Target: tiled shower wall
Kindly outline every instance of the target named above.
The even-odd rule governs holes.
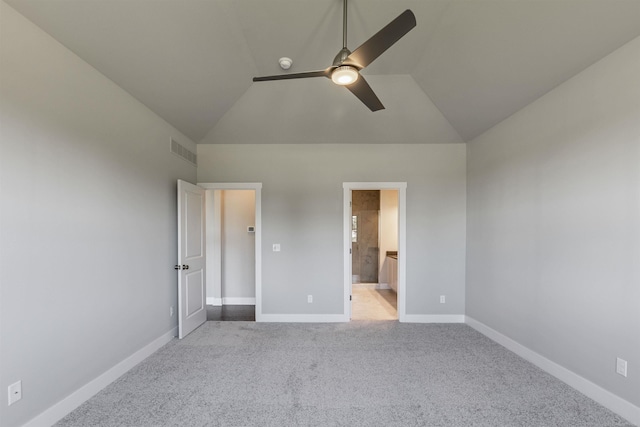
[[[354,190],[352,193],[352,215],[357,217],[357,242],[352,242],[352,274],[359,277],[359,281],[363,283],[378,283],[379,241],[379,224],[380,190]]]

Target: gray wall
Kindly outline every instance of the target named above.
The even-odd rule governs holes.
[[[640,39],[636,39],[562,85],[468,144],[467,314],[519,343],[636,405],[640,403],[640,202]],[[616,356],[629,361],[629,375],[626,379],[615,373]]]
[[[13,427],[26,422],[176,326],[176,317],[169,317],[169,306],[176,305],[176,275],[173,269],[176,259],[176,178],[195,182],[195,167],[168,152],[171,135],[195,151],[195,145],[134,99],[1,1],[0,143],[0,211],[1,223],[0,254],[0,393],[0,426]],[[6,403],[6,386],[22,379],[23,399],[10,407]]]
[[[407,314],[464,314],[464,287],[466,215],[466,149],[464,144],[425,145],[421,144],[307,144],[303,145],[271,144],[198,144],[198,182],[263,182],[262,205],[263,314],[341,314],[343,310],[343,182],[386,181],[407,182]],[[271,252],[272,243],[281,243],[281,252]],[[447,304],[438,304],[440,294],[448,294]],[[313,304],[306,303],[308,294],[315,296]],[[261,137],[258,131],[253,137],[257,140]]]

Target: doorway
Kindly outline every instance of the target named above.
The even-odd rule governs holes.
[[[260,320],[261,308],[261,183],[198,183],[205,189],[207,270],[206,282],[207,292],[207,320]]]
[[[360,320],[404,320],[405,312],[404,284],[405,280],[405,242],[406,218],[405,207],[406,183],[375,183],[344,183],[345,249],[345,311],[347,319]]]
[[[396,281],[397,268],[391,268],[390,264],[397,262],[395,258],[397,254],[398,206],[398,191],[394,189],[384,190],[352,190],[352,249],[351,253],[352,263],[352,320],[397,320],[397,286],[393,286]]]

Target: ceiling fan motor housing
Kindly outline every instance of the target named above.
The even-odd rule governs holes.
[[[348,48],[344,47],[340,50],[340,51],[335,57],[333,61],[333,66],[336,67],[340,66],[347,58],[351,53],[351,52]]]

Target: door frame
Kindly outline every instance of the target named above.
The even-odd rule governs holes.
[[[197,185],[207,190],[255,190],[255,282],[255,318],[257,323],[262,320],[262,240],[261,195],[262,183],[198,183]]]
[[[407,182],[343,182],[343,213],[344,271],[344,313],[347,321],[351,320],[351,293],[352,281],[351,230],[351,210],[352,190],[398,190],[398,279],[397,302],[398,319],[400,323],[406,321],[406,261],[407,257],[406,246],[406,194]]]

